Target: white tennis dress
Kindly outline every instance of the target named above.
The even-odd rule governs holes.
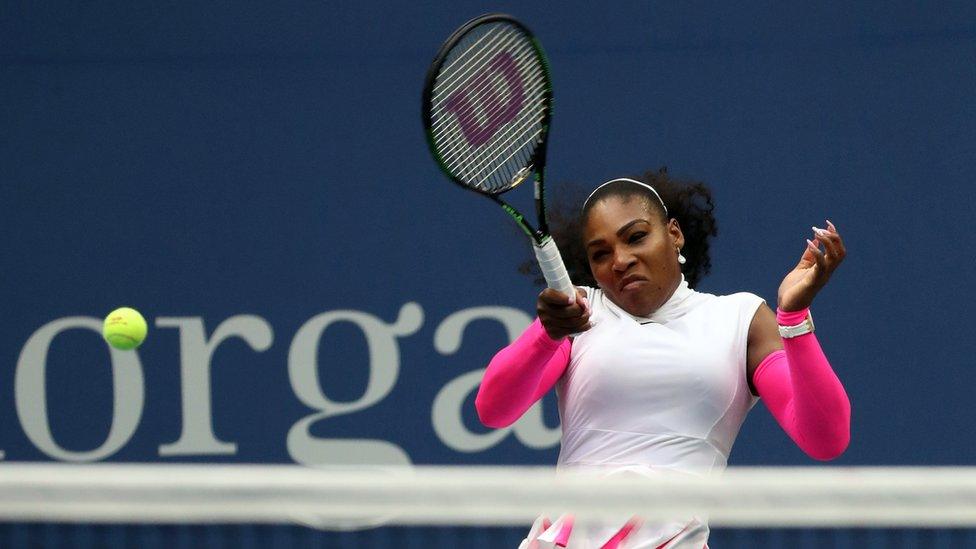
[[[647,318],[632,316],[616,305],[598,289],[586,288],[595,326],[574,339],[569,366],[556,385],[563,437],[557,466],[606,469],[607,473],[672,474],[705,475],[722,471],[745,416],[757,400],[748,387],[746,368],[747,338],[750,324],[762,298],[748,293],[719,296],[692,291],[684,280],[666,304]],[[620,543],[619,549],[701,548],[707,544],[708,526],[704,517],[678,517],[666,523],[643,523]],[[582,526],[582,517],[577,517],[567,547],[571,549],[599,549],[620,530],[628,516],[612,524]],[[560,521],[547,529],[540,519],[521,546],[525,549],[547,549],[551,545]]]

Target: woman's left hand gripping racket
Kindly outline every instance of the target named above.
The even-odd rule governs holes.
[[[536,256],[548,285],[575,300],[575,291],[546,222],[544,184],[546,149],[552,111],[552,92],[548,64],[540,44],[525,26],[510,16],[499,14],[487,14],[469,21],[452,34],[441,48],[428,71],[423,94],[423,117],[430,149],[439,166],[455,183],[490,198],[501,206],[533,240]],[[519,211],[501,199],[500,195],[514,188],[527,178],[534,173],[538,229],[534,229]]]

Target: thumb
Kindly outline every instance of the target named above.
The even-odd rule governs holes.
[[[576,292],[577,296],[577,301],[588,313],[590,309],[589,303],[587,297],[587,292],[585,288],[575,287]]]

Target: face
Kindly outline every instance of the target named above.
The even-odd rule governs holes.
[[[679,250],[684,244],[684,239],[676,220],[665,221],[659,211],[651,210],[642,198],[610,196],[593,204],[583,227],[583,239],[592,273],[601,288],[612,301],[629,313],[638,316],[648,316],[667,301],[681,282],[680,266],[677,259]]]

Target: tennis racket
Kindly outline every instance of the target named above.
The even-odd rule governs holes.
[[[547,142],[552,114],[552,91],[548,62],[538,41],[527,27],[510,16],[501,14],[487,14],[467,22],[449,37],[436,56],[427,74],[423,95],[423,120],[431,153],[441,169],[451,180],[465,188],[487,197],[501,206],[533,241],[535,253],[548,286],[566,294],[574,302],[575,292],[557,247],[550,234],[546,219],[544,184]],[[538,228],[534,228],[516,208],[502,200],[501,195],[513,189],[533,175]]]

